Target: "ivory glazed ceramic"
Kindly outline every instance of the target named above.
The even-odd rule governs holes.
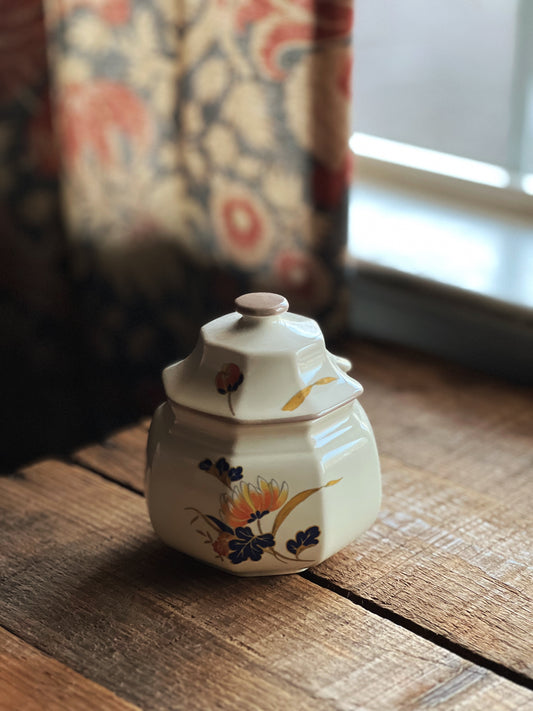
[[[148,438],[146,485],[148,508],[154,529],[163,541],[184,553],[237,575],[265,575],[298,572],[323,561],[365,531],[374,521],[379,511],[381,492],[379,460],[371,426],[357,398],[362,394],[362,385],[347,375],[351,363],[327,352],[319,326],[311,319],[289,313],[287,301],[280,295],[259,293],[243,295],[236,300],[236,311],[204,325],[192,355],[164,369],[163,378],[167,401],[156,410]]]

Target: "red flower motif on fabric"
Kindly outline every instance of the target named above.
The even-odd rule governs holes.
[[[285,78],[286,74],[281,65],[281,58],[284,52],[295,48],[298,44],[304,47],[312,42],[314,34],[314,26],[310,24],[289,23],[291,24],[280,24],[273,28],[266,38],[260,50],[260,55],[263,61],[263,65],[272,79],[281,81]]]
[[[269,215],[265,207],[255,194],[244,185],[233,183],[223,183],[217,185],[213,191],[211,208],[218,241],[223,250],[238,264],[251,268],[262,263],[270,247],[272,235]]]
[[[47,66],[46,47],[46,38],[42,5],[42,0],[0,0],[0,101],[4,102],[13,98],[22,89],[33,85],[40,77],[46,73]]]
[[[330,274],[319,260],[312,255],[298,250],[288,250],[280,253],[275,262],[275,280],[279,292],[286,294],[292,305],[296,304],[299,310],[307,312],[326,303],[330,296],[332,286]]]
[[[146,106],[129,88],[117,82],[106,80],[99,80],[84,84],[71,84],[65,87],[59,106],[59,134],[67,163],[76,161],[85,150],[91,149],[103,165],[110,165],[112,161],[114,134],[121,133],[129,138],[136,147],[143,149],[148,146],[151,135],[151,124]]]
[[[238,31],[242,32],[252,25],[258,27],[259,41],[258,52],[263,68],[272,79],[280,81],[285,77],[286,73],[281,64],[281,58],[286,51],[297,46],[309,47],[316,42],[349,38],[353,20],[353,13],[351,2],[344,0],[292,0],[291,6],[270,0],[245,0],[240,4],[235,16],[235,23]],[[262,21],[268,24],[267,28],[262,27]]]
[[[65,16],[77,8],[87,8],[93,11],[103,20],[110,25],[116,26],[127,23],[131,16],[131,0],[63,0],[58,14]]]
[[[104,0],[99,3],[99,8],[97,11],[100,17],[112,25],[117,25],[126,23],[130,18],[131,11],[130,0]]]
[[[259,21],[271,14],[275,9],[271,1],[272,0],[254,0],[242,3],[237,11],[235,18],[237,27],[240,32],[244,31],[249,24]]]
[[[223,220],[230,240],[240,247],[247,248],[253,247],[261,238],[261,220],[253,205],[245,199],[237,197],[227,199],[223,205],[222,210]]]

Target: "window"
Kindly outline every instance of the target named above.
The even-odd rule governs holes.
[[[385,0],[358,0],[358,15],[355,33],[356,68],[354,124],[357,132],[488,164],[527,176],[530,184],[533,170],[533,3],[529,0],[403,0],[395,4]]]
[[[354,107],[352,147],[356,155],[356,179],[351,204],[349,253],[357,260],[358,270],[355,326],[361,331],[424,345],[424,334],[415,334],[418,320],[412,314],[398,313],[398,293],[406,309],[405,295],[412,289],[418,290],[411,305],[415,310],[438,296],[437,319],[452,332],[470,307],[472,320],[478,326],[489,313],[502,323],[510,314],[531,332],[533,308],[533,37],[533,0],[358,0],[355,38]],[[387,319],[383,301],[376,325],[376,303],[388,289],[396,294]],[[372,280],[372,303],[366,304],[374,316],[364,315],[364,290]],[[449,341],[445,327],[432,329],[433,347],[437,341]],[[411,335],[401,336],[401,322],[410,323]],[[495,321],[488,330],[494,342]],[[476,319],[476,308],[485,315]]]

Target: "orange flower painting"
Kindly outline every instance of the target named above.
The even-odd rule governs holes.
[[[232,490],[231,494],[222,495],[221,510],[223,519],[233,528],[244,526],[260,519],[269,513],[279,509],[285,504],[288,496],[288,487],[285,481],[281,487],[273,479],[269,482],[259,476],[256,485],[243,482]]]
[[[286,541],[283,554],[279,549],[276,536],[280,527],[294,510],[298,506],[309,497],[324,488],[336,485],[341,479],[329,481],[325,485],[301,491],[289,498],[289,488],[286,481],[279,485],[275,479],[268,481],[259,475],[254,484],[243,480],[243,466],[231,466],[224,457],[219,457],[213,466],[213,459],[207,458],[198,463],[198,469],[205,474],[213,475],[228,490],[221,495],[219,516],[204,513],[193,507],[185,507],[195,514],[190,525],[196,525],[196,532],[202,536],[205,543],[210,544],[217,559],[237,565],[246,561],[258,562],[266,554],[286,563],[297,561],[307,565],[316,561],[301,556],[309,549],[319,545],[321,532],[318,525],[313,524],[306,529],[295,532],[292,538]],[[206,528],[199,529],[197,522],[201,518]],[[276,512],[275,517],[269,516]]]

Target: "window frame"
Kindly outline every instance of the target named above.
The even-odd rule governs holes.
[[[487,295],[465,290],[394,266],[364,259],[353,249],[348,253],[347,266],[351,298],[350,309],[350,326],[357,334],[418,348],[524,383],[533,384],[533,369],[529,355],[533,353],[533,309],[526,304],[506,303]],[[438,195],[465,209],[483,210],[512,226],[517,218],[528,220],[533,214],[533,43],[527,41],[533,34],[533,1],[519,0],[511,99],[511,126],[508,149],[508,164],[502,167],[479,164],[469,168],[486,168],[495,179],[486,181],[466,177],[453,169],[443,171],[436,165],[435,152],[359,133],[353,135],[349,143],[356,158],[351,204],[358,185],[371,184],[395,186],[429,202]],[[408,160],[417,150],[424,155],[424,160]],[[448,160],[448,167],[461,157],[440,155]],[[435,212],[435,223],[440,219],[438,208]]]

